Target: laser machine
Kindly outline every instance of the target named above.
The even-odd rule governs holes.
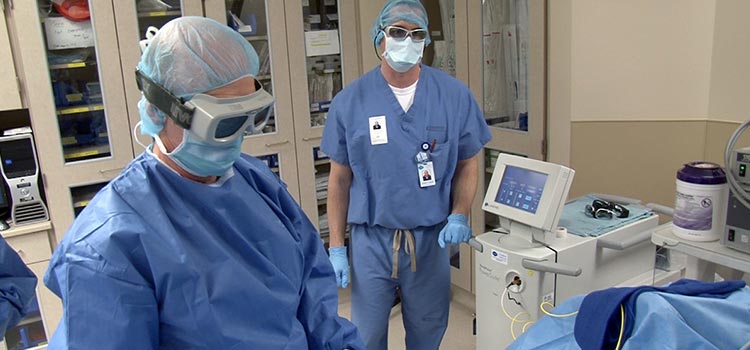
[[[616,229],[597,237],[584,237],[560,232],[557,227],[576,171],[565,166],[501,153],[498,159],[483,204],[483,210],[500,216],[500,227],[478,236],[468,243],[477,251],[475,257],[477,350],[504,349],[532,322],[541,317],[540,303],[549,302],[548,310],[557,302],[594,290],[624,284],[654,267],[655,248],[650,242],[651,233],[658,223],[658,217],[653,215]]]

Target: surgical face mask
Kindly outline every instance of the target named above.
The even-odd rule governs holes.
[[[189,173],[200,177],[224,175],[233,165],[240,155],[241,151],[242,138],[237,138],[233,141],[218,145],[208,144],[198,139],[192,131],[183,129],[183,142],[171,152],[167,152],[166,148],[158,135],[154,135],[156,143],[163,153]]]
[[[424,40],[414,42],[411,36],[400,40],[387,36],[384,38],[386,47],[385,50],[384,57],[389,66],[398,72],[403,73],[415,66],[422,58],[424,47]]]

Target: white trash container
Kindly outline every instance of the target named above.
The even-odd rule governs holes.
[[[683,239],[695,241],[711,241],[718,240],[723,233],[725,224],[728,189],[726,176],[721,166],[716,163],[697,161],[688,163],[677,172],[675,208],[673,218],[673,233]]]

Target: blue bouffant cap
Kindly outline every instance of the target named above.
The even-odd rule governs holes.
[[[259,61],[256,51],[244,37],[226,25],[205,17],[188,16],[174,19],[163,26],[149,43],[142,55],[138,67],[141,72],[178,97],[189,99],[195,95],[224,86],[246,76],[256,76],[259,68]],[[142,134],[153,135],[158,134],[162,129],[166,120],[166,116],[142,96],[138,106],[142,124],[141,129]]]

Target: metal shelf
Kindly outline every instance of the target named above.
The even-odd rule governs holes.
[[[57,110],[57,115],[64,115],[77,114],[89,112],[98,111],[104,110],[104,104],[92,104],[94,105],[80,106],[64,107]]]
[[[91,67],[96,66],[96,61],[85,61],[81,62],[75,62],[60,64],[54,64],[49,66],[50,71],[51,70],[56,70],[67,69],[80,68]]]
[[[164,17],[168,17],[181,16],[181,11],[179,10],[163,10],[161,11],[149,11],[139,12],[138,15],[139,18],[145,18]]]
[[[111,154],[110,145],[106,144],[107,145],[99,145],[73,148],[69,150],[65,150],[64,157],[66,161],[72,161],[76,160],[90,157],[98,155],[107,155]]]

